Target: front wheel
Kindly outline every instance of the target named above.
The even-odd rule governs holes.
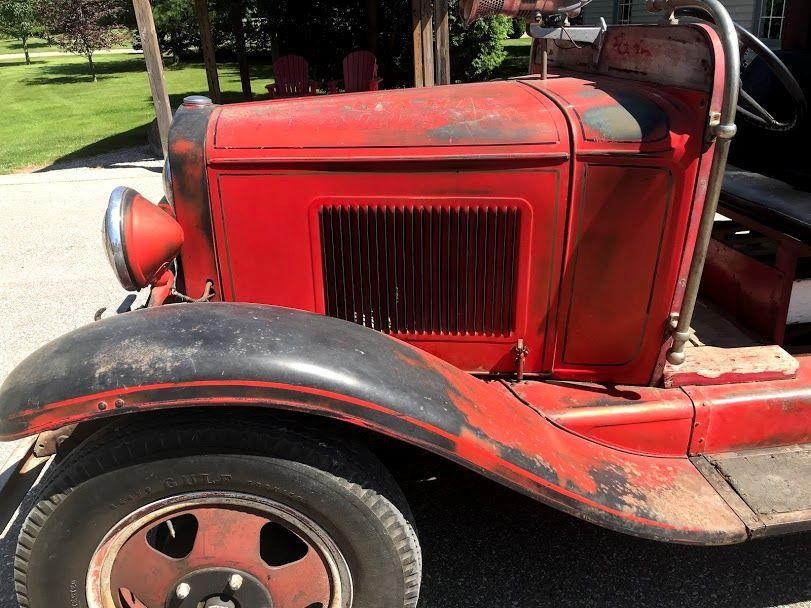
[[[15,563],[17,596],[22,608],[76,607],[83,608],[356,608],[416,606],[420,583],[421,557],[408,506],[390,475],[372,455],[358,446],[338,445],[318,433],[223,419],[195,420],[169,418],[157,424],[108,429],[76,449],[52,472],[39,501],[29,514],[20,535]]]

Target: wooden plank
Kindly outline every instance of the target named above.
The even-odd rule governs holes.
[[[245,12],[244,0],[234,0],[231,4],[231,13],[232,25],[235,37],[236,50],[238,61],[240,76],[243,98],[247,101],[253,100],[250,71],[247,55],[244,24],[243,20]]]
[[[163,62],[155,27],[151,4],[149,0],[133,0],[133,6],[142,43],[144,57],[147,69],[164,158],[168,150],[168,140],[172,119],[172,112],[165,80]]]
[[[413,42],[414,75],[415,87],[425,87],[425,82],[424,74],[423,53],[422,20],[421,16],[422,6],[422,0],[411,0],[412,14]]]
[[[788,353],[778,346],[764,346],[733,348],[720,348],[703,346],[688,349],[685,363],[678,366],[667,364],[664,371],[664,383],[666,388],[686,386],[719,385],[727,384],[792,379],[796,377],[799,366],[798,361]]]
[[[741,520],[749,530],[752,537],[764,536],[765,525],[741,497],[737,494],[729,483],[704,455],[691,457],[690,460]]]
[[[209,95],[215,103],[221,103],[222,100],[220,88],[215,53],[215,49],[211,32],[208,4],[206,0],[194,0],[195,10],[200,30],[201,38],[201,50],[203,55],[206,71],[208,83]]]
[[[441,85],[445,85],[450,84],[451,80],[450,67],[450,55],[449,48],[450,44],[449,23],[449,0],[435,0],[434,24],[435,36],[435,76],[436,84]]]
[[[421,0],[421,27],[422,39],[423,69],[425,86],[434,86],[435,82],[434,67],[433,37],[434,35],[433,28],[433,9],[432,0]]]

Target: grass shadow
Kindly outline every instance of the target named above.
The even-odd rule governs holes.
[[[84,167],[110,167],[125,168],[132,163],[157,159],[148,147],[148,133],[150,124],[148,123],[124,132],[118,133],[89,144],[56,159],[48,166],[38,169],[36,173],[65,169]]]
[[[12,66],[17,67],[27,67],[39,66],[48,63],[47,60],[42,59],[32,58],[30,64],[26,64],[24,58],[4,59],[0,57],[0,67]]]
[[[55,48],[55,46],[44,39],[28,40],[28,48],[31,53],[40,51],[44,49],[49,51]],[[23,53],[24,49],[21,40],[4,39],[2,42],[4,47],[3,52],[6,53]]]
[[[508,78],[527,75],[529,72],[529,58],[531,45],[505,45],[504,49],[508,55],[496,72],[496,76],[500,78]]]
[[[25,84],[35,86],[61,84],[69,84],[92,81],[92,76],[88,62],[84,61],[66,63],[46,62],[48,66],[41,68],[41,75],[35,76],[25,79]],[[106,60],[96,63],[96,71],[100,80],[117,78],[126,73],[147,72],[143,61],[136,61],[131,57],[127,59]]]
[[[253,101],[266,99],[268,95],[265,86],[274,82],[273,66],[266,63],[250,64],[250,73],[253,97]],[[187,91],[180,93],[170,93],[170,103],[173,108],[180,107],[185,96],[194,95],[200,95],[209,96],[204,74],[205,70],[204,64],[196,62],[186,62],[176,65],[166,65],[167,78],[171,78],[172,72],[198,68],[201,72],[201,86],[199,90]],[[239,80],[239,70],[237,64],[227,63],[220,63],[218,67],[221,89],[226,80]],[[222,91],[222,103],[227,104],[245,102],[240,89]]]

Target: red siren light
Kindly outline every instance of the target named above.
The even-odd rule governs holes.
[[[184,241],[183,230],[174,217],[162,207],[154,204],[132,189],[121,187],[115,190],[111,196],[104,222],[103,233],[107,256],[122,286],[129,291],[140,290],[157,281],[177,255]]]

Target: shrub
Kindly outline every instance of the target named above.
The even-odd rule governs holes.
[[[465,82],[488,79],[500,67],[507,55],[502,43],[513,29],[512,20],[503,16],[481,19],[467,26],[460,17],[459,0],[450,0],[451,71],[453,80]]]
[[[517,18],[512,20],[512,29],[509,33],[509,37],[512,39],[520,39],[526,32],[527,22],[522,18]]]

